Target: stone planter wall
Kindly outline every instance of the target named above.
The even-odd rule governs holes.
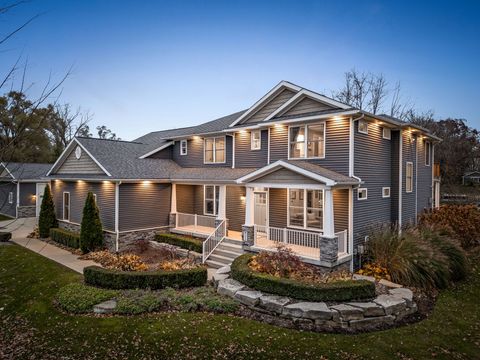
[[[323,302],[306,302],[282,296],[273,295],[250,289],[230,277],[230,270],[228,266],[219,269],[214,276],[214,281],[217,287],[217,292],[237,300],[252,311],[252,317],[275,325],[293,327],[304,330],[323,332],[345,332],[368,331],[390,327],[417,311],[417,307],[413,300],[413,292],[396,284],[390,283],[392,287],[388,290],[388,294],[380,295],[371,301],[357,302],[350,302],[331,304]]]

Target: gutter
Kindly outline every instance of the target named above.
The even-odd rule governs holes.
[[[120,181],[115,183],[115,234],[116,232],[115,249],[117,253],[119,250],[119,200],[119,188],[122,183],[122,181]]]

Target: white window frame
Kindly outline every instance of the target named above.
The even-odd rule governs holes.
[[[327,129],[325,120],[324,122],[319,122],[315,123],[299,125],[292,125],[288,127],[288,160],[309,159],[325,159],[326,151],[326,129]],[[315,126],[319,125],[323,125],[323,156],[313,157],[308,157],[308,127]],[[291,128],[296,128],[298,127],[303,127],[305,135],[304,144],[304,157],[291,157]]]
[[[324,215],[325,207],[325,193],[324,189],[311,189],[291,188],[287,188],[287,227],[290,228],[319,232],[323,233],[323,222],[325,214]],[[315,228],[307,227],[307,190],[318,191],[322,191],[322,221],[321,228]],[[292,225],[290,223],[290,194],[291,190],[303,190],[303,218],[304,226]]]
[[[383,139],[390,140],[391,140],[391,129],[386,127],[383,127],[382,131],[382,135]]]
[[[8,202],[9,204],[13,204],[13,192],[9,192],[8,197]]]
[[[382,198],[390,198],[391,196],[391,188],[389,187],[382,187]],[[385,193],[385,191],[388,191],[388,194]]]
[[[66,221],[70,222],[71,214],[71,197],[70,192],[63,192],[62,197],[62,218],[65,222]],[[65,218],[65,194],[68,194],[68,219]]]
[[[252,130],[251,133],[250,142],[251,140],[251,150],[260,150],[261,148],[261,130]],[[258,144],[255,145],[256,140],[255,142],[254,138],[255,134],[258,134]]]
[[[188,153],[188,143],[186,139],[182,140],[180,140],[180,155],[183,156],[187,155]]]
[[[406,193],[412,193],[413,191],[414,173],[413,162],[406,162],[405,175],[405,187]],[[411,167],[411,175],[409,178],[408,173],[408,169],[410,165]]]
[[[212,137],[204,138],[204,147],[203,151],[204,159],[204,164],[226,164],[227,148],[226,136],[214,136],[216,137]],[[216,145],[217,139],[223,139],[224,141],[224,150],[223,148],[224,154],[224,161],[220,162],[216,160]],[[213,139],[213,160],[212,162],[206,161],[206,155],[205,157],[206,151],[206,144],[207,140],[210,140]]]
[[[358,131],[359,133],[368,135],[368,129],[369,125],[368,121],[364,120],[359,120],[358,123]],[[366,130],[361,130],[361,126],[359,125],[364,124],[365,124],[366,128]]]
[[[97,194],[93,193],[95,194],[91,194],[93,195],[95,204],[97,204]]]
[[[357,200],[359,201],[363,201],[368,199],[368,189],[366,188],[358,188],[357,191]],[[364,198],[360,198],[360,193],[364,192],[362,191],[365,191],[365,196]]]
[[[425,141],[425,166],[431,166],[431,152],[432,154],[431,147],[431,142],[429,141]],[[428,153],[427,151],[428,148]]]
[[[218,185],[204,185],[203,192],[203,215],[210,216],[218,216],[217,199],[217,190],[219,191],[220,190]],[[208,187],[213,187],[213,199],[207,199],[210,201],[214,200],[213,201],[213,213],[207,213],[206,206],[206,200],[207,202],[206,193],[206,188]]]

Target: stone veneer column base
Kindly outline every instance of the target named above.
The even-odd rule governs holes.
[[[330,264],[332,266],[337,262],[338,256],[338,237],[320,237],[320,261],[326,264]]]
[[[32,206],[18,206],[17,209],[17,218],[36,217],[36,206],[34,205]]]

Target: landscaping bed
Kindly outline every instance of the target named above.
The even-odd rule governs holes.
[[[184,249],[194,251],[201,254],[203,250],[202,247],[203,240],[198,238],[167,233],[160,233],[155,236],[155,240],[159,242],[168,244],[180,247]]]
[[[0,242],[7,242],[11,240],[12,236],[13,235],[9,232],[0,232]]]

